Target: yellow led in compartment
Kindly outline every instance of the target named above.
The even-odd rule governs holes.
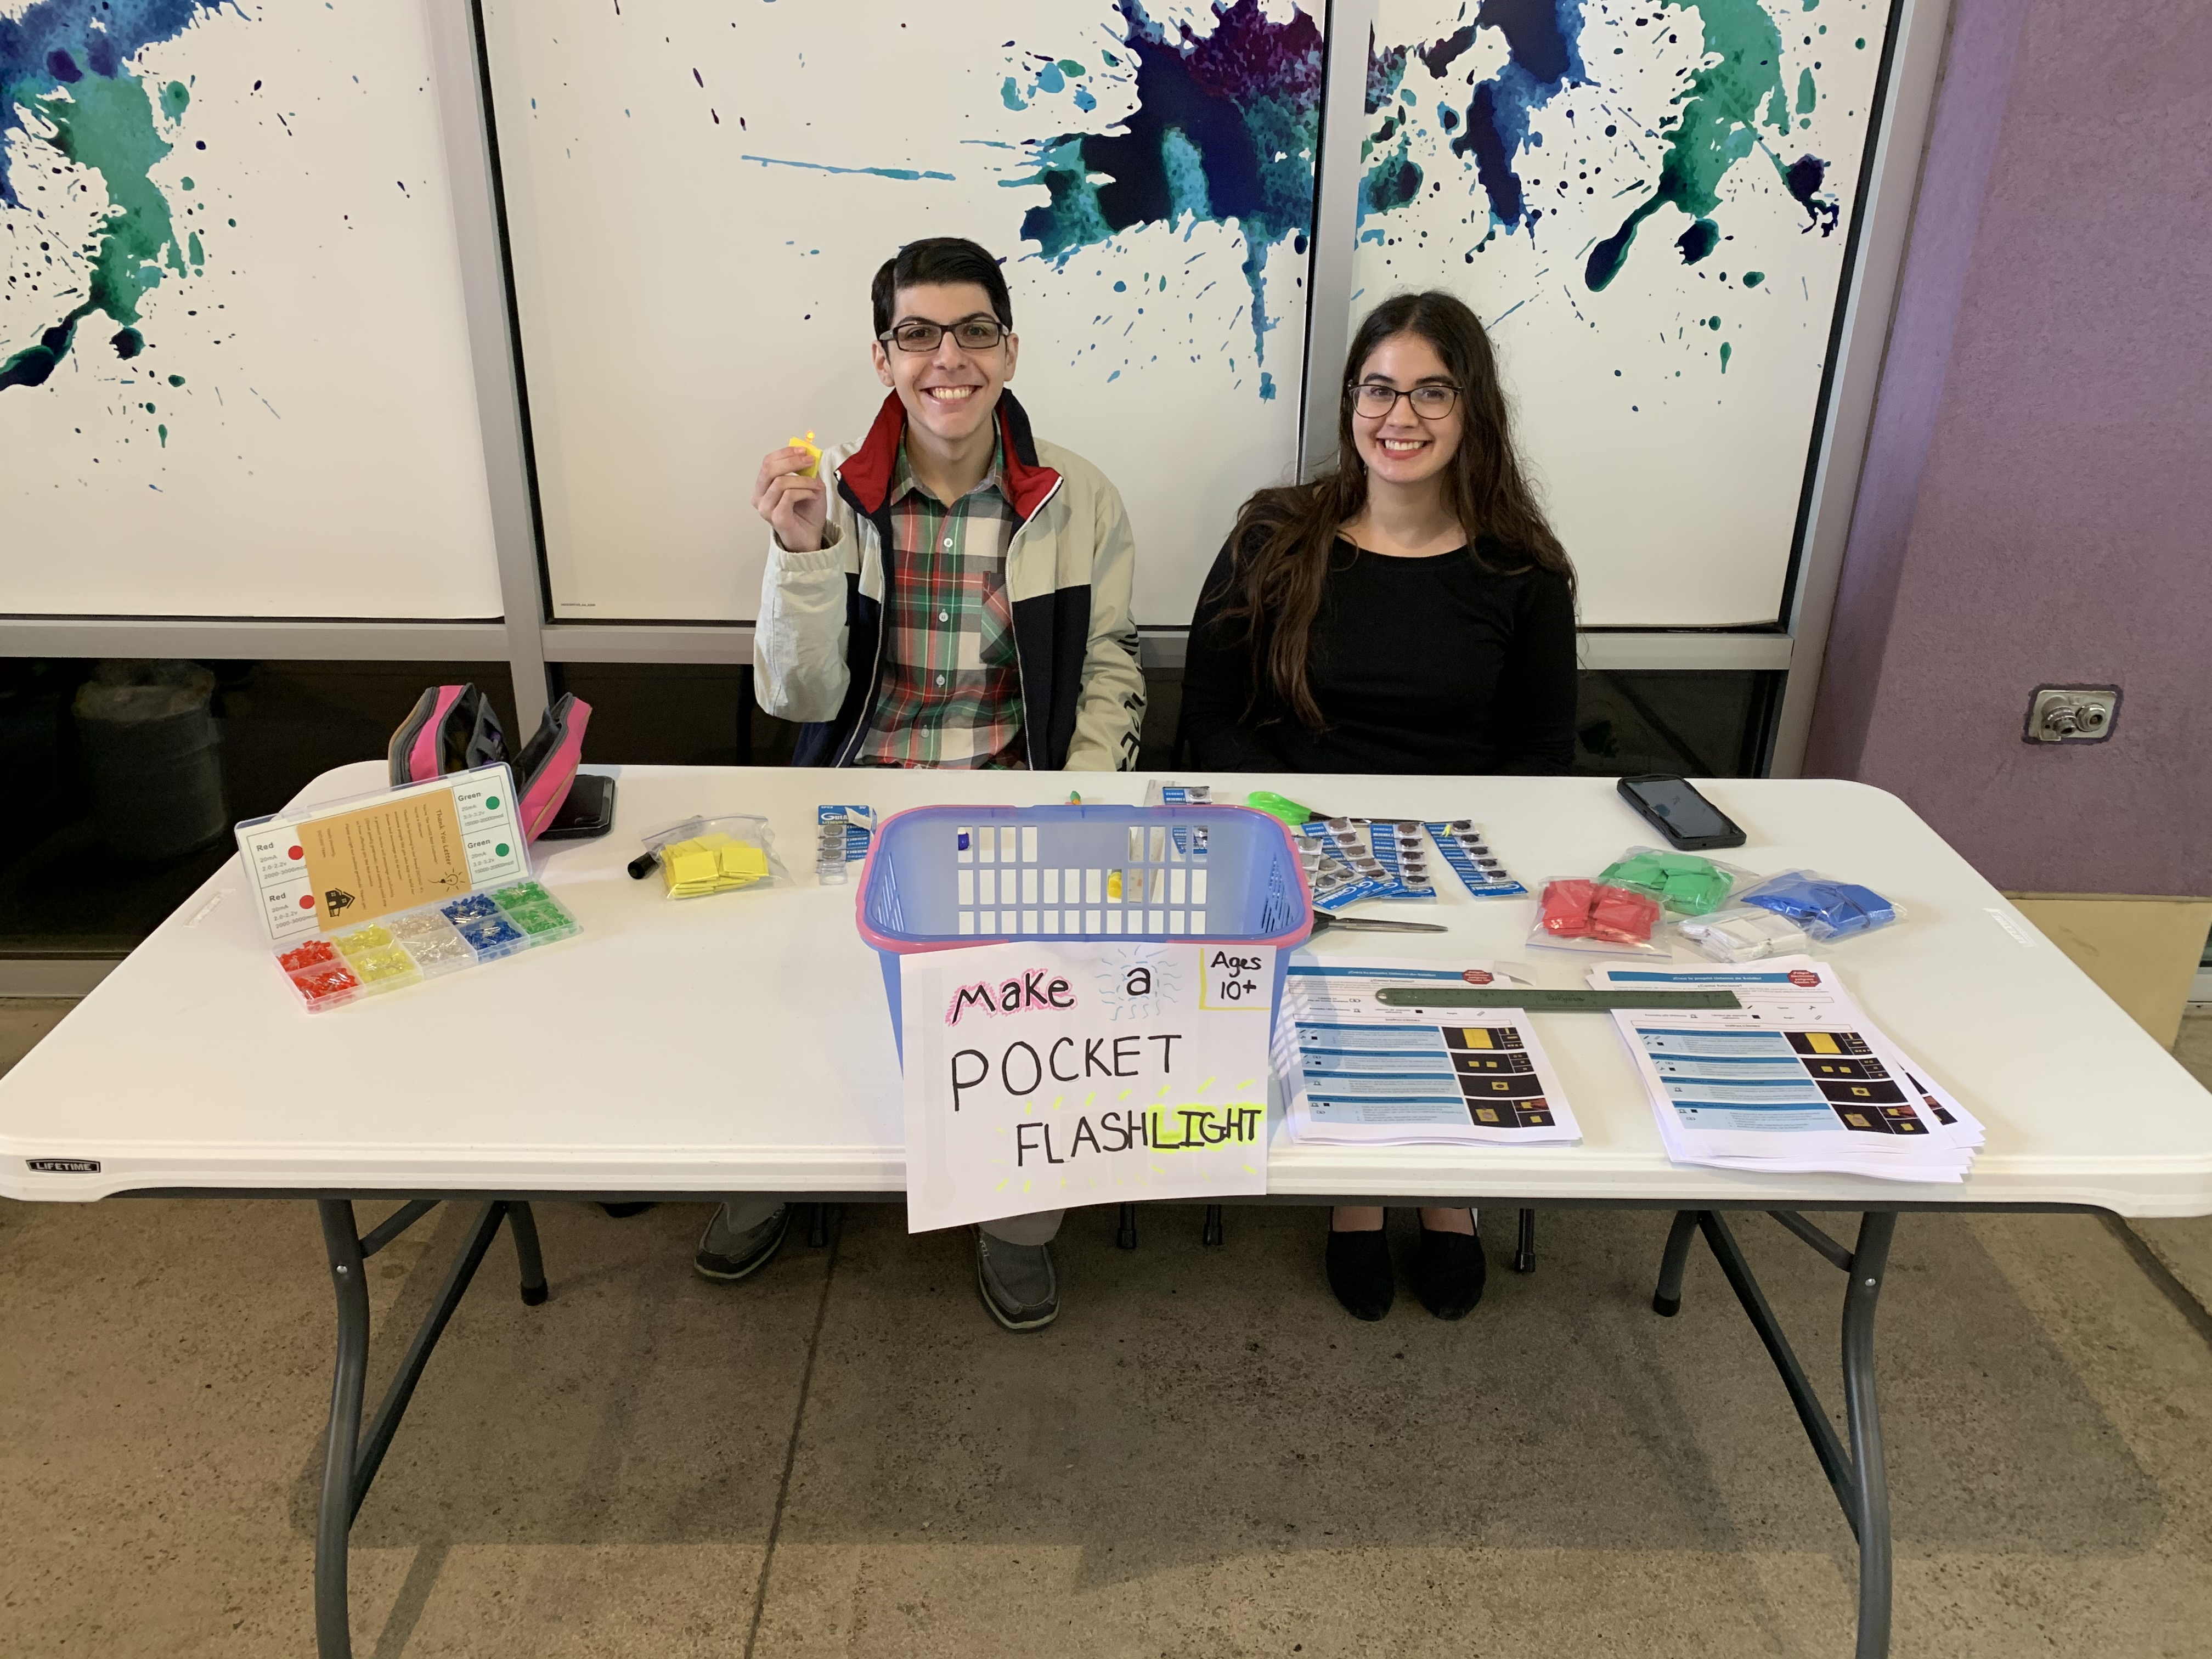
[[[404,949],[390,945],[387,939],[387,948],[371,950],[349,957],[349,964],[365,984],[393,981],[419,976],[416,964]]]
[[[1106,896],[1109,902],[1119,902],[1122,897],[1122,877],[1121,870],[1116,869],[1108,872],[1106,885]]]
[[[383,927],[373,925],[362,927],[337,939],[334,943],[349,959],[367,952],[383,950],[392,945],[394,942],[392,934]]]

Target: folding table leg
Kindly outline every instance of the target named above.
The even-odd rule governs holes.
[[[550,1293],[544,1275],[539,1242],[531,1206],[526,1202],[509,1202],[506,1209],[506,1218],[511,1228],[520,1269],[521,1301],[526,1305],[538,1306],[546,1301]]]
[[[1861,1551],[1856,1659],[1880,1659],[1889,1652],[1893,1595],[1892,1541],[1884,1447],[1876,1393],[1873,1339],[1875,1313],[1897,1219],[1895,1212],[1869,1212],[1864,1214],[1849,1273],[1850,1276],[1843,1317],[1842,1359],[1856,1511],[1854,1520]]]
[[[1225,1242],[1222,1205],[1213,1204],[1206,1206],[1202,1226],[1201,1243],[1204,1247],[1221,1247]]]
[[[1137,1224],[1137,1206],[1131,1201],[1120,1204],[1116,1241],[1117,1246],[1123,1249],[1134,1249],[1138,1244]]]
[[[1873,1334],[1876,1305],[1895,1229],[1896,1212],[1864,1212],[1856,1246],[1849,1250],[1795,1212],[1773,1212],[1775,1220],[1848,1275],[1841,1324],[1841,1358],[1845,1395],[1848,1450],[1797,1358],[1725,1218],[1718,1212],[1678,1212],[1669,1234],[1653,1305],[1656,1312],[1672,1316],[1680,1308],[1684,1267],[1691,1238],[1701,1230],[1753,1327],[1767,1349],[1860,1547],[1856,1659],[1886,1659],[1891,1644],[1893,1565],[1885,1455],[1876,1392]]]
[[[318,1206],[335,1289],[337,1310],[337,1346],[323,1486],[318,1516],[314,1589],[319,1659],[351,1659],[348,1596],[348,1544],[353,1514],[353,1480],[361,1425],[369,1337],[369,1310],[361,1243],[349,1200],[319,1200]]]
[[[365,1260],[436,1206],[435,1200],[414,1200],[363,1238],[349,1200],[317,1201],[337,1305],[337,1346],[323,1486],[318,1513],[314,1599],[319,1659],[351,1659],[348,1589],[348,1556],[350,1527],[379,1469],[428,1358],[503,1220],[513,1225],[526,1303],[535,1306],[548,1297],[534,1218],[524,1203],[495,1200],[483,1203],[463,1249],[454,1259],[373,1416],[364,1425],[362,1411],[370,1331]]]
[[[1516,1249],[1512,1265],[1515,1272],[1526,1274],[1534,1272],[1536,1264],[1534,1253],[1535,1212],[1533,1209],[1522,1208],[1518,1212]]]
[[[1684,1211],[1676,1212],[1664,1249],[1658,1282],[1651,1302],[1655,1313],[1671,1318],[1680,1311],[1681,1291],[1688,1251],[1698,1230],[1698,1212]]]

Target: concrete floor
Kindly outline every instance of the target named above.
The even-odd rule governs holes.
[[[1194,1209],[1148,1212],[1142,1249],[1117,1252],[1105,1217],[1078,1216],[1059,1249],[1067,1312],[1039,1338],[1001,1334],[978,1310],[959,1237],[908,1238],[895,1207],[853,1208],[829,1250],[792,1241],[757,1282],[722,1288],[688,1271],[703,1206],[666,1206],[625,1222],[563,1204],[539,1207],[553,1300],[522,1307],[503,1240],[452,1324],[354,1533],[354,1626],[361,1659],[471,1654],[691,1656],[1836,1655],[1850,1650],[1851,1541],[1778,1382],[1708,1255],[1695,1255],[1679,1319],[1647,1310],[1664,1216],[1592,1211],[1547,1217],[1534,1277],[1506,1273],[1495,1218],[1491,1295],[1468,1322],[1443,1326],[1407,1301],[1379,1327],[1346,1320],[1320,1283],[1317,1220],[1305,1210],[1232,1210],[1225,1249],[1201,1250]],[[121,1200],[94,1206],[0,1205],[0,1655],[299,1656],[313,1650],[310,1576],[332,1316],[313,1209],[303,1203]],[[1881,1311],[1881,1370],[1896,1517],[1899,1655],[2203,1656],[2212,1648],[2212,1324],[2143,1243],[2094,1217],[1908,1218]],[[1837,1275],[1766,1221],[1747,1218],[1739,1231],[1823,1388],[1833,1394]],[[463,1218],[441,1213],[371,1266],[380,1330],[408,1330],[430,1297]],[[2178,1275],[2212,1266],[2212,1222],[2144,1228]],[[58,1011],[0,1003],[3,1066]],[[2212,1021],[2190,1032],[2212,1062]]]

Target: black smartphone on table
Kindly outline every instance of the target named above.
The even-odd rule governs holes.
[[[1747,839],[1744,832],[1680,775],[1645,775],[1620,778],[1617,787],[1625,799],[1677,850],[1699,850],[1741,847]]]
[[[538,839],[544,841],[592,839],[609,834],[613,825],[616,790],[615,780],[606,775],[580,772],[574,776],[568,796]]]

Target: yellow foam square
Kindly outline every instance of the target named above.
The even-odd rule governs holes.
[[[715,851],[696,840],[672,844],[661,849],[663,865],[671,887],[688,886],[701,883],[712,883],[719,866]]]
[[[748,884],[763,878],[769,872],[765,854],[759,848],[742,842],[732,841],[716,849],[720,872],[723,877]]]

